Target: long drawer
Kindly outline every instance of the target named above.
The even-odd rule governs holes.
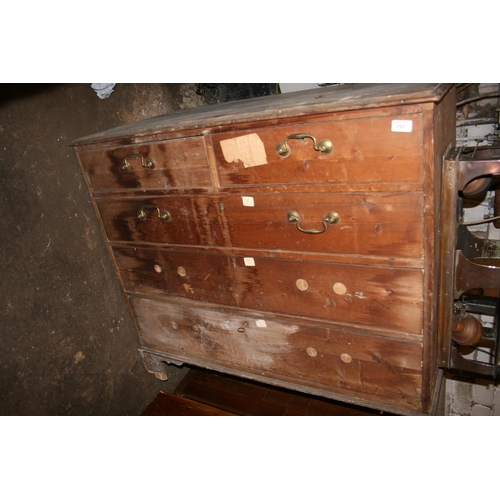
[[[132,297],[131,302],[138,325],[141,344],[145,348],[168,353],[174,358],[187,359],[194,364],[208,363],[229,369],[242,370],[249,374],[253,373],[274,379],[329,391],[342,390],[361,397],[367,396],[371,399],[399,406],[419,409],[422,379],[421,372],[422,349],[420,343],[345,332],[331,328],[318,328],[267,319],[250,314],[230,314],[216,310]]]
[[[421,259],[423,255],[423,196],[421,192],[391,193],[282,193],[268,195],[249,192],[245,196],[219,195],[178,196],[155,198],[101,198],[97,200],[108,238],[113,241],[195,245],[207,245],[292,251],[305,253],[310,252]],[[330,213],[336,213],[336,220],[325,221]],[[295,213],[295,219],[291,220],[290,213]]]
[[[422,130],[420,113],[408,115],[375,117],[359,119],[326,121],[318,123],[305,123],[226,133],[214,134],[213,138],[215,155],[222,186],[247,185],[280,185],[310,183],[393,182],[397,181],[418,182],[422,180],[422,157],[421,144]],[[331,143],[331,151],[318,151],[325,143],[325,139]],[[281,146],[282,154],[277,151]]]
[[[422,270],[347,265],[258,257],[249,254],[245,257],[233,257],[215,254],[182,252],[129,248],[113,248],[117,264],[125,287],[128,291],[149,294],[162,294],[194,300],[269,312],[312,318],[316,320],[334,321],[365,325],[417,335],[422,334],[423,276]]]

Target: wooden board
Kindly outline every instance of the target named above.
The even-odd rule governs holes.
[[[340,402],[337,402],[284,389],[280,389],[263,384],[199,369],[191,369],[176,389],[174,393],[229,412],[236,415],[249,416],[389,416],[393,414]]]
[[[214,407],[177,395],[162,391],[157,396],[147,407],[142,414],[142,416],[231,416],[232,414]]]

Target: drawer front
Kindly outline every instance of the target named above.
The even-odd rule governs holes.
[[[213,310],[182,306],[172,303],[132,298],[131,303],[139,326],[141,346],[190,360],[195,364],[204,362],[228,368],[261,375],[288,382],[335,392],[336,388],[361,397],[366,394],[371,400],[390,402],[399,406],[418,408],[420,404],[422,351],[419,343],[397,340],[383,339],[366,335],[342,332],[333,329],[317,328],[259,318],[248,315],[231,315]]]
[[[409,115],[333,121],[318,123],[307,123],[247,131],[213,134],[214,148],[221,186],[266,184],[343,183],[417,182],[422,180],[422,138],[421,115]],[[313,137],[317,148],[324,139],[331,141],[332,151],[326,154],[315,150]],[[277,151],[277,146],[285,143],[289,154],[283,158]],[[297,134],[312,136],[301,139],[292,138]]]
[[[418,192],[396,193],[353,194],[349,193],[325,194],[284,194],[241,196],[229,196],[223,199],[224,214],[232,245],[241,248],[257,248],[303,252],[399,257],[421,259],[423,255],[423,203],[422,194]],[[339,222],[332,224],[322,222],[331,211],[338,214]],[[295,211],[299,216],[298,222],[288,222],[289,211]],[[320,234],[310,234],[302,232],[301,230],[325,231]]]
[[[208,197],[199,196],[195,197],[126,198],[102,198],[96,199],[107,237],[111,241],[140,242],[154,243],[221,246],[227,243],[224,239],[221,227],[221,211],[216,199]]]
[[[122,241],[198,245],[228,246],[232,247],[319,253],[361,255],[421,259],[423,255],[423,237],[422,233],[423,207],[422,194],[418,192],[407,193],[341,194],[312,193],[239,196],[216,196],[137,198],[101,198],[97,201],[108,238],[112,241]],[[338,214],[339,221],[333,224],[322,222],[331,211]],[[288,222],[289,211],[296,211],[299,218],[296,222]],[[323,231],[321,234],[310,234],[302,231]],[[168,211],[170,221],[160,218]],[[140,211],[146,219],[140,220]]]
[[[133,292],[163,294],[266,312],[271,312],[323,320],[365,325],[418,335],[422,333],[423,287],[423,270],[382,268],[254,257],[230,257],[218,255],[129,248],[125,249],[115,248],[114,253],[126,290]]]
[[[212,185],[203,139],[197,137],[153,143],[137,145],[111,149],[106,149],[81,152],[79,156],[84,168],[88,174],[92,187],[95,191],[106,190],[145,189],[170,189],[184,187],[208,187]]]

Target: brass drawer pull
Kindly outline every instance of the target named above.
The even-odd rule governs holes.
[[[154,169],[155,167],[155,163],[154,159],[150,158],[146,158],[145,162],[144,159],[142,155],[135,153],[129,155],[125,157],[124,162],[121,168],[123,171],[127,171],[127,172],[131,170],[131,166],[128,162],[128,158],[140,159],[142,167],[149,169]]]
[[[170,221],[171,217],[170,213],[166,210],[160,210],[157,206],[153,205],[144,205],[139,211],[137,216],[139,220],[143,221],[146,220],[146,215],[145,210],[150,209],[156,209],[158,214],[159,218],[166,221]]]
[[[323,225],[323,230],[309,229],[304,229],[300,227],[300,216],[298,212],[292,210],[287,213],[288,222],[295,223],[298,230],[304,233],[311,234],[321,234],[325,232],[327,228],[327,224],[337,224],[340,220],[339,214],[335,212],[329,212],[326,216],[322,221]]]
[[[285,157],[290,154],[290,148],[287,143],[288,140],[293,139],[303,140],[307,138],[312,139],[314,149],[324,154],[328,154],[332,152],[333,148],[333,145],[331,141],[327,139],[320,140],[317,146],[316,141],[314,136],[307,134],[299,133],[297,134],[292,134],[285,138],[284,142],[278,144],[276,148],[277,151],[280,156]]]

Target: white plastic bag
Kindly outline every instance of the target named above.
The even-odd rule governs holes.
[[[95,91],[97,95],[100,99],[104,99],[109,97],[113,91],[116,84],[114,83],[93,83],[91,86]]]

